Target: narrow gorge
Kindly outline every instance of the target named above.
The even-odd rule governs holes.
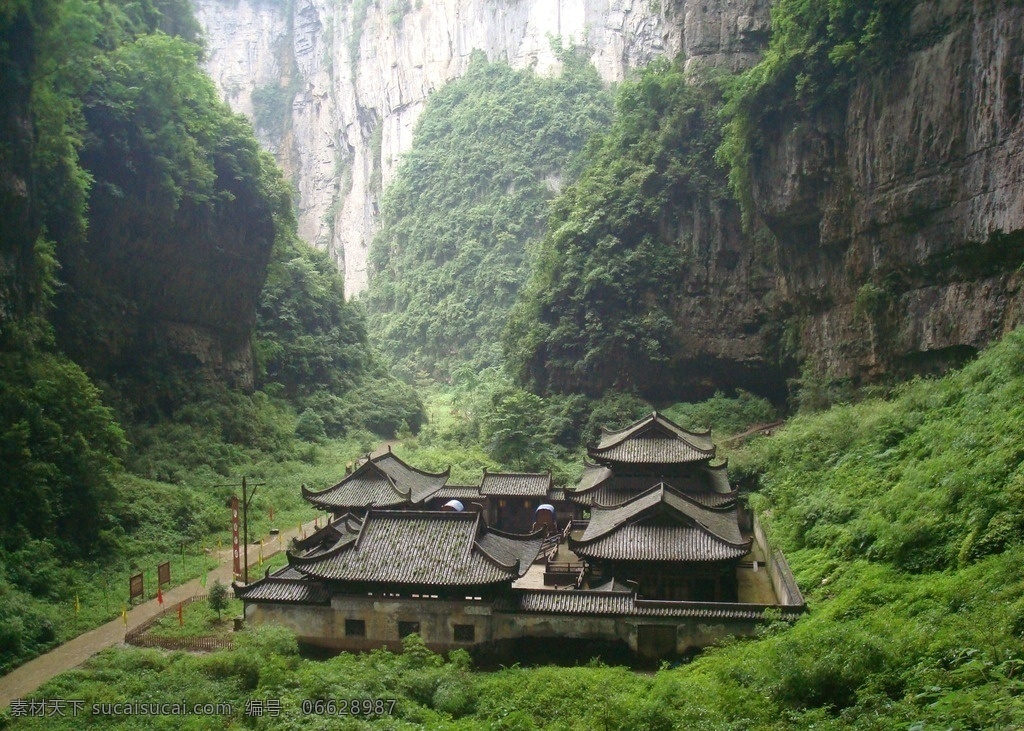
[[[674,344],[658,371],[668,396],[741,386],[784,399],[787,381],[807,369],[824,379],[857,383],[943,369],[971,357],[978,349],[1024,322],[1021,264],[1024,260],[1024,181],[1021,114],[1024,9],[1017,5],[970,0],[920,0],[900,12],[904,53],[864,69],[838,97],[801,98],[793,82],[758,110],[743,181],[749,226],[741,225],[741,206],[730,200],[693,200],[664,238],[685,263],[678,293],[673,296]],[[769,43],[772,9],[766,0],[560,0],[422,0],[418,2],[299,0],[196,0],[195,7],[207,39],[207,67],[228,103],[253,119],[261,140],[278,158],[296,186],[302,238],[329,252],[345,276],[348,297],[366,290],[368,247],[380,224],[380,204],[430,93],[465,72],[472,51],[546,74],[557,69],[557,43],[584,46],[603,80],[617,82],[655,58],[682,56],[685,68],[737,72],[755,65]],[[548,384],[599,392],[610,383]]]

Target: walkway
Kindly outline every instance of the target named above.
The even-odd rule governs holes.
[[[118,618],[81,635],[26,663],[0,679],[0,710],[9,706],[12,700],[25,697],[50,679],[81,664],[100,651],[123,642],[126,630],[123,618]],[[207,591],[200,584],[200,580],[196,579],[164,592],[164,606],[155,598],[128,610],[128,629],[159,614],[166,607]],[[207,587],[217,580],[229,586],[232,580],[231,551],[229,547],[218,552],[219,565],[207,574]],[[280,534],[281,540],[266,540],[264,546],[264,559],[282,550],[300,532],[297,527]],[[260,579],[258,564],[258,550],[249,550],[250,580]],[[311,531],[314,525],[311,521],[302,529]]]

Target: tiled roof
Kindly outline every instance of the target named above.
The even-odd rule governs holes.
[[[248,602],[299,603],[325,606],[330,604],[331,594],[324,584],[301,575],[288,566],[274,574],[245,586],[233,584],[235,596]]]
[[[524,573],[538,554],[542,540],[539,534],[520,536],[496,533],[489,534],[478,513],[411,511],[380,511],[371,509],[364,518],[359,538],[317,556],[308,558],[289,555],[290,564],[305,575],[328,580],[439,586],[476,585],[510,582]]]
[[[746,544],[739,531],[735,509],[712,509],[701,505],[688,496],[675,490],[669,486],[662,483],[624,504],[608,508],[597,506],[592,510],[590,522],[581,540],[585,542],[598,538],[640,517],[647,517],[657,513],[651,510],[660,507],[690,519],[687,523],[692,522],[723,541],[736,545]]]
[[[701,433],[686,430],[654,411],[653,414],[621,430],[615,431],[604,430],[598,445],[588,447],[588,456],[603,462],[615,462],[635,464],[674,464],[708,460],[714,457],[715,449],[709,432]]]
[[[429,498],[446,484],[450,474],[450,469],[442,473],[430,473],[409,466],[390,451],[373,459],[374,463],[391,478],[392,482],[404,491],[408,490],[411,494],[410,499],[416,505]]]
[[[480,495],[531,497],[546,497],[552,485],[552,479],[550,473],[495,473],[485,472],[480,489]]]
[[[614,578],[613,578],[605,583],[594,587],[590,591],[601,592],[615,592],[620,593],[622,592],[631,593],[635,590],[635,586],[631,586],[626,583]]]
[[[567,498],[578,504],[586,506],[615,506],[620,505],[646,492],[662,482],[695,501],[709,507],[718,507],[734,502],[738,496],[737,491],[717,492],[712,487],[722,483],[709,476],[707,483],[691,477],[626,476],[616,476],[605,479],[585,490],[582,486],[566,491]],[[727,476],[723,484],[728,485]]]
[[[600,465],[595,465],[584,458],[584,471],[581,479],[575,490],[579,492],[583,492],[591,490],[613,476],[613,474],[610,468]]]
[[[448,500],[452,499],[463,500],[472,500],[481,498],[480,487],[475,485],[469,486],[445,485],[438,492],[431,496],[431,499],[438,500]]]
[[[477,547],[501,565],[518,565],[518,576],[524,575],[538,555],[543,538],[539,536],[524,542],[523,537],[490,528],[477,538]]]
[[[723,462],[717,465],[708,465],[707,470],[707,474],[710,478],[713,487],[716,492],[723,493],[732,492],[733,489],[729,481],[727,467],[728,461],[724,460]]]
[[[357,533],[357,529],[353,525],[353,516],[347,513],[329,522],[303,539],[294,539],[294,546],[298,549],[305,551],[318,546],[331,546],[336,545],[338,541],[346,537],[353,536]]]
[[[572,591],[540,590],[518,592],[508,606],[512,611],[581,614],[628,614],[632,612],[634,601],[633,594],[624,592],[603,592],[576,590]]]
[[[576,546],[574,550],[580,557],[597,559],[631,561],[665,561],[688,562],[721,561],[737,559],[749,553],[749,544],[737,547],[723,542],[700,528],[683,526],[653,526],[640,523],[627,525],[584,546]]]
[[[617,507],[593,506],[588,526],[579,540],[570,538],[570,548],[580,556],[611,559],[637,560],[717,561],[741,557],[749,551],[750,539],[744,540],[740,532],[735,506],[713,509],[700,504],[691,497],[662,483]],[[678,522],[675,526],[653,525],[648,521],[661,516],[669,516]]]
[[[495,604],[498,611],[562,614],[610,615],[673,618],[740,619],[756,620],[762,618],[765,610],[770,608],[781,610],[785,617],[794,618],[806,611],[804,606],[761,605],[755,604],[640,600],[633,593],[587,590],[515,590],[514,595]]]
[[[388,452],[364,463],[351,475],[332,487],[316,493],[303,487],[303,498],[319,508],[336,510],[349,508],[360,509],[368,506],[381,507],[394,507],[409,503],[419,503],[435,494],[444,486],[448,478],[448,472],[433,474],[412,468],[392,453]]]

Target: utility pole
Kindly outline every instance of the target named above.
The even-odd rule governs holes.
[[[245,584],[248,584],[248,525],[247,516],[248,508],[258,486],[262,486],[266,483],[247,483],[246,477],[241,477],[242,501],[243,535],[243,579]],[[231,484],[218,485],[215,487],[229,487],[238,488],[238,484],[233,483]]]
[[[255,493],[256,483],[252,484],[252,493],[247,495],[246,477],[242,476],[243,518],[243,532],[244,548],[243,552],[244,568],[244,581],[247,586],[248,582],[248,532],[247,511],[250,502]]]

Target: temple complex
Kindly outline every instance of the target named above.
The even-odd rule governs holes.
[[[292,628],[303,643],[329,648],[359,650],[392,645],[416,631],[432,649],[514,647],[519,640],[553,638],[621,644],[643,658],[671,657],[735,634],[751,634],[766,614],[796,617],[806,609],[781,552],[772,551],[752,514],[729,483],[725,462],[717,462],[710,432],[689,432],[657,412],[619,431],[604,431],[598,443],[588,447],[583,477],[574,488],[555,488],[550,473],[484,473],[479,485],[448,485],[449,472],[429,473],[410,467],[390,451],[363,461],[339,483],[318,493],[302,487],[305,500],[332,515],[326,525],[294,545],[287,567],[246,586],[234,586],[250,623],[279,622]]]

